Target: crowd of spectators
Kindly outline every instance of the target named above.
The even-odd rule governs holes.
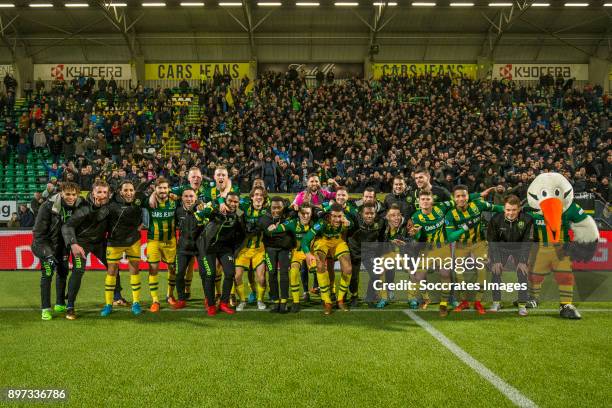
[[[29,109],[16,121],[5,111],[5,131],[0,138],[0,159],[5,163],[9,154],[15,154],[24,162],[29,151],[49,151],[51,157],[44,163],[50,182],[42,197],[52,193],[59,180],[76,181],[87,191],[98,176],[106,179],[115,188],[125,176],[143,184],[163,174],[173,183],[184,182],[188,168],[197,166],[210,178],[216,166],[225,165],[242,191],[247,191],[255,178],[262,178],[270,192],[297,192],[304,189],[307,175],[316,171],[324,182],[331,177],[354,193],[370,187],[382,192],[390,192],[393,175],[404,174],[408,179],[416,166],[430,168],[434,182],[447,188],[462,183],[475,190],[501,183],[524,198],[528,183],[542,171],[558,171],[572,181],[576,192],[591,192],[608,202],[611,194],[612,148],[609,130],[612,99],[597,86],[578,89],[565,82],[546,81],[527,86],[510,81],[441,77],[387,77],[380,80],[349,79],[341,82],[327,81],[310,89],[299,76],[265,73],[252,83],[245,77],[232,90],[232,98],[228,98],[229,77],[218,76],[193,91],[184,82],[179,89],[145,88],[140,84],[130,89],[121,88],[114,80],[77,78],[70,83],[57,81],[49,91],[36,82],[29,96]],[[169,137],[175,137],[182,149],[169,157],[160,148]],[[177,103],[172,94],[191,95],[198,107],[195,118],[188,103]]]

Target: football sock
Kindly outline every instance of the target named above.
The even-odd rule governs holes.
[[[257,284],[257,300],[263,302],[266,288],[265,282],[263,285]]]
[[[168,280],[167,297],[172,297],[174,294],[174,290],[176,283],[176,275],[168,273]]]
[[[140,274],[135,274],[137,275],[130,275],[130,281],[132,293],[132,299],[134,303],[136,303],[140,301],[141,279]]]
[[[107,274],[105,277],[105,303],[108,304],[112,304],[113,302],[114,292],[116,281],[116,276],[112,276]]]
[[[292,299],[294,303],[299,303],[300,299],[299,292],[300,294],[300,268],[295,263],[290,270],[290,288]]]
[[[158,292],[159,284],[159,275],[153,275],[149,274],[148,281],[152,302],[159,302]]]
[[[329,274],[325,271],[323,272],[317,272],[318,281],[319,285],[321,299],[326,303],[331,303],[330,289]]]
[[[338,286],[337,298],[339,301],[344,299],[344,297],[348,291],[348,287],[350,283],[351,275],[349,274],[342,273],[340,277],[339,283]]]

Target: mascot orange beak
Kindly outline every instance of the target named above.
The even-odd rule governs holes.
[[[561,224],[562,220],[563,204],[561,200],[557,198],[549,198],[540,202],[540,206],[546,223],[546,228],[548,236],[548,241],[552,243],[559,243],[561,238]]]

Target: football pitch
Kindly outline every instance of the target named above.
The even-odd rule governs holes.
[[[398,301],[381,311],[365,307],[324,317],[320,306],[313,303],[298,314],[279,315],[250,309],[232,316],[222,314],[209,318],[202,307],[202,290],[199,277],[193,277],[193,299],[187,309],[173,311],[164,302],[162,312],[133,317],[127,308],[117,308],[107,319],[99,316],[103,293],[104,273],[91,271],[85,275],[77,304],[78,319],[70,322],[57,313],[52,321],[41,321],[39,307],[39,272],[1,272],[0,277],[0,389],[67,389],[69,406],[171,406],[328,407],[486,406],[595,407],[610,406],[612,375],[612,355],[610,337],[612,330],[612,303],[579,303],[583,318],[580,322],[559,319],[555,303],[545,304],[525,318],[517,317],[514,310],[480,316],[472,312],[453,313],[441,320],[434,305],[429,311],[408,311],[406,303]],[[0,402],[0,406],[31,406],[31,402]],[[148,305],[147,285],[143,285],[143,305]],[[124,279],[124,297],[131,297]],[[165,291],[165,273],[160,281]]]

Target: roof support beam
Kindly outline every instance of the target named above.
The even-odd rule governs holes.
[[[555,33],[534,23],[529,21],[522,17],[520,19],[524,22],[546,34],[554,38],[563,44],[589,56],[591,56],[591,53],[577,46],[562,38]]]
[[[223,8],[240,26],[248,35],[249,43],[249,50],[252,61],[257,59],[257,52],[255,40],[255,32],[260,25],[274,12],[274,8],[269,10],[262,18],[255,22],[251,6],[248,0],[242,0],[242,9],[244,22],[230,11],[227,7]]]
[[[374,6],[372,14],[370,18],[371,22],[369,22],[359,14],[356,10],[352,9],[351,10],[355,15],[369,30],[369,40],[368,53],[370,61],[374,61],[374,56],[379,51],[375,49],[378,46],[377,39],[379,33],[396,15],[396,13],[392,14],[385,21],[385,17],[389,4],[388,0],[383,0],[379,6]]]
[[[16,38],[13,44],[9,41],[6,35],[6,30],[15,22],[19,15],[15,15],[11,20],[6,21],[6,17],[0,13],[0,39],[2,42],[2,44],[6,46],[11,54],[11,58],[14,63],[16,56],[16,42],[17,44]]]
[[[102,12],[106,18],[122,36],[128,49],[131,59],[135,60],[137,56],[141,55],[141,51],[140,46],[137,40],[136,33],[134,29],[135,24],[144,16],[144,12],[132,21],[130,23],[126,8],[119,9],[113,5],[102,0],[96,0],[95,4]]]
[[[504,34],[531,6],[534,2],[534,0],[514,0],[511,7],[508,9],[501,9],[493,21],[486,14],[482,13],[483,17],[490,23],[487,34],[487,38],[483,44],[481,55],[482,55],[489,59],[493,59],[496,50]]]

